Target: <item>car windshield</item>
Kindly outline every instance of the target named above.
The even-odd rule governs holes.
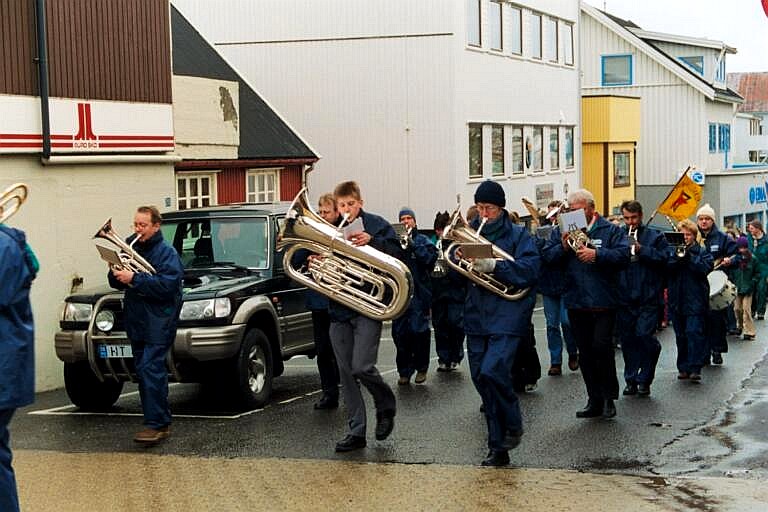
[[[199,219],[180,221],[165,221],[161,228],[165,239],[172,243],[180,255],[184,268],[190,268],[219,265],[224,266],[236,265],[251,268],[268,269],[270,248],[268,223],[266,217],[248,218]]]

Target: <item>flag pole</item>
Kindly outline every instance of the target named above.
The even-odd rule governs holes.
[[[688,175],[686,174],[691,170],[691,166],[688,166],[684,172],[681,175],[665,197],[657,206],[649,218],[646,222],[646,225],[650,225],[653,219],[658,213],[658,209],[663,203],[667,201],[672,193],[683,178]]]

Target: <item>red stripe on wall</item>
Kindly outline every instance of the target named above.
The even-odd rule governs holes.
[[[98,138],[100,140],[173,140],[175,136],[147,135],[99,135]]]
[[[99,142],[98,145],[99,148],[126,148],[149,147],[157,147],[172,148],[175,146],[172,144],[168,144],[167,142],[147,143],[136,142],[116,143],[109,143]]]

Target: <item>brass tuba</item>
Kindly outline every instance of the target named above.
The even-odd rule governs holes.
[[[307,197],[307,189],[303,188],[295,198],[289,209],[277,243],[277,250],[287,249],[283,258],[283,265],[286,272],[292,279],[374,320],[385,321],[397,317],[407,308],[413,293],[413,279],[406,265],[396,258],[368,246],[356,247],[346,240],[338,228],[329,224],[310,207]],[[294,266],[292,261],[296,251],[304,249],[323,257],[310,259],[305,272]]]
[[[26,184],[22,183],[16,183],[5,189],[0,195],[0,223],[4,222],[14,214],[15,214],[26,199],[28,194],[28,188]]]
[[[119,264],[110,263],[110,268],[116,268],[124,270],[130,270],[136,273],[144,273],[155,274],[156,272],[153,266],[133,249],[133,245],[138,241],[139,237],[137,235],[129,246],[115,231],[112,227],[110,217],[102,226],[93,237],[94,239],[98,238],[108,240],[119,249],[118,253],[121,263]]]
[[[461,243],[482,243],[491,245],[494,257],[502,260],[515,261],[513,257],[481,236],[482,224],[477,232],[472,229],[462,215],[459,206],[452,214],[450,222],[443,235],[445,239],[449,239],[453,241],[444,252],[445,262],[452,268],[472,281],[507,300],[519,300],[527,295],[530,288],[516,289],[497,280],[489,274],[477,271],[469,260],[461,258],[456,262],[452,261],[455,251]]]

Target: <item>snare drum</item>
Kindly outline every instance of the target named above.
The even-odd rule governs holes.
[[[710,292],[709,293],[709,306],[710,310],[723,310],[733,303],[737,295],[737,291],[736,287],[732,282],[728,280],[727,275],[722,270],[714,270],[708,274],[707,278],[709,283]]]

